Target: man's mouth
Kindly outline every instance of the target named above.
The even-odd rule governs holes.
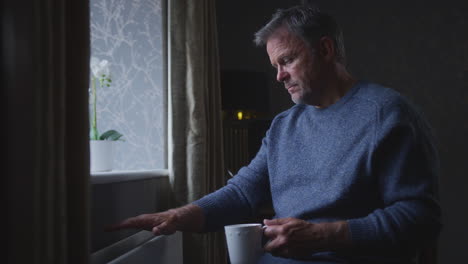
[[[294,84],[286,86],[286,90],[287,89],[289,93],[293,93],[295,90],[297,86],[296,84]]]

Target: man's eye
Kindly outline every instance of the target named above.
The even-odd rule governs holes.
[[[283,63],[284,64],[288,64],[292,62],[293,60],[293,58],[291,57],[285,57],[285,59],[284,57],[282,61]]]

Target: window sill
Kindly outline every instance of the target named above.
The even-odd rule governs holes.
[[[163,169],[157,169],[153,170],[129,171],[120,171],[98,172],[91,172],[91,184],[107,184],[112,183],[133,181],[150,179],[154,178],[165,177],[169,177],[169,170]]]

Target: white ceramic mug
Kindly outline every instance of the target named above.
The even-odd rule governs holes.
[[[225,232],[229,256],[231,264],[253,264],[257,263],[263,252],[262,241],[263,233],[263,229],[261,224],[239,224],[237,225],[233,225],[225,226]]]

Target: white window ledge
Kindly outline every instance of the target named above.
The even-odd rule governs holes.
[[[91,172],[91,184],[107,184],[112,183],[132,181],[149,179],[163,177],[169,177],[169,170],[163,169],[157,169],[153,170],[128,171],[120,171],[98,172]]]

